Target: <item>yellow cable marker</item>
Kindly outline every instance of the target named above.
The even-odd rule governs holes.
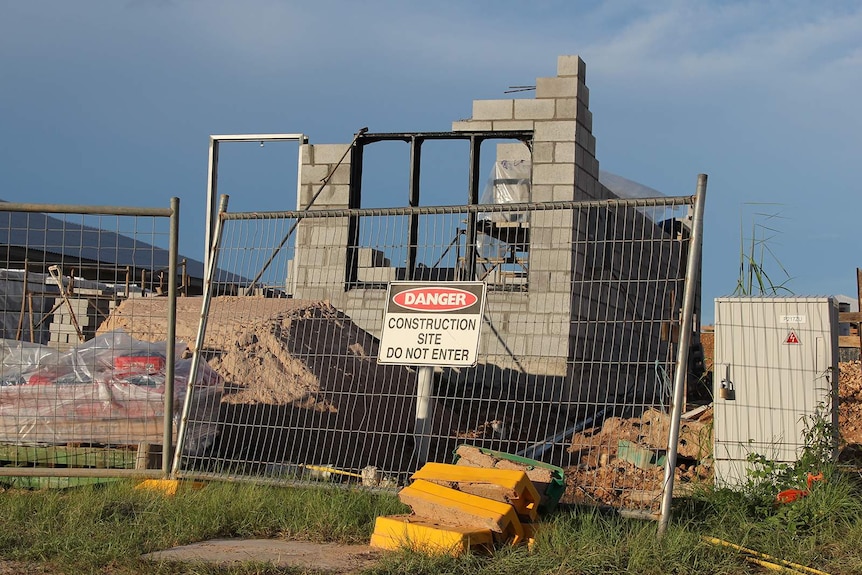
[[[813,568],[798,564],[747,548],[718,538],[703,536],[703,540],[712,544],[729,547],[750,555],[770,561],[774,561],[784,568],[791,568],[810,575],[829,575],[828,573]]]

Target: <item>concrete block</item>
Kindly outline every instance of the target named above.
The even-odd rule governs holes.
[[[546,270],[539,270],[531,269],[530,274],[530,293],[533,294],[545,292],[549,291],[551,272]]]
[[[312,285],[326,287],[334,289],[340,289],[344,281],[344,268],[341,266],[337,267],[329,266],[323,266],[317,269],[309,270],[308,276],[312,283]]]
[[[553,186],[542,183],[544,184],[537,184],[535,178],[531,189],[531,197],[533,202],[544,202],[551,201],[553,194]],[[532,166],[534,170],[541,165],[554,165],[552,164],[540,164]]]
[[[586,63],[577,55],[558,55],[557,70],[557,75],[561,77],[570,76],[580,77],[581,81],[585,81],[586,71]]]
[[[575,133],[575,141],[582,146],[590,155],[595,156],[595,150],[596,138],[583,126],[578,123]]]
[[[350,186],[345,184],[340,184],[334,185],[330,184],[321,195],[321,199],[325,205],[335,208],[344,208],[348,207],[350,199]]]
[[[577,97],[577,91],[578,79],[575,77],[549,77],[545,78],[536,78],[536,99],[561,98],[570,98]]]
[[[549,335],[532,337],[530,343],[531,347],[528,351],[528,355],[551,357],[566,357],[568,354],[568,333],[564,336],[551,336]],[[557,313],[563,314],[568,308]]]
[[[585,150],[581,144],[575,143],[575,162],[576,166],[584,166],[586,159],[589,155]]]
[[[555,103],[555,119],[577,119],[578,115],[578,100],[575,98],[560,98],[553,100]]]
[[[591,111],[586,109],[582,112],[579,112],[577,118],[578,123],[583,125],[586,128],[591,131],[593,127],[593,116]],[[579,103],[579,107],[584,105]]]
[[[534,130],[534,121],[530,120],[494,120],[492,123],[492,129],[495,131],[517,131]]]
[[[538,164],[533,167],[533,180],[534,188],[539,185],[556,184],[565,184],[574,185],[575,177],[574,163],[565,164],[563,163],[554,163],[552,164]]]
[[[326,264],[326,249],[322,247],[307,247],[303,246],[296,249],[295,258],[298,268],[306,268],[310,272]]]
[[[75,318],[79,326],[83,328],[92,325],[94,322],[93,313],[80,313],[76,312]],[[61,325],[73,325],[71,314],[65,313],[57,313],[55,312],[52,317],[52,324]]]
[[[537,313],[541,314],[550,313],[562,314],[567,317],[571,302],[570,294],[566,293],[545,293],[543,294],[536,294],[536,297],[530,299],[529,313]]]
[[[553,144],[554,149],[553,154],[553,161],[559,163],[575,163],[576,154],[575,149],[576,147],[574,142],[557,142]]]
[[[546,163],[550,163],[554,161],[554,142],[535,142],[533,146],[533,154],[532,158],[533,164]]]
[[[351,144],[317,144],[313,146],[313,160],[316,165],[321,165],[328,164],[333,165],[337,164],[342,157],[349,148]],[[350,165],[350,154],[348,153],[341,165]]]
[[[509,99],[507,100],[473,100],[472,120],[510,120],[514,118],[514,100]]]
[[[327,251],[327,266],[331,268],[336,268],[340,271],[346,269],[347,263],[347,252],[343,247],[337,246],[329,247]]]
[[[322,220],[318,218],[310,231],[310,242],[315,248],[330,247],[337,247],[346,249],[348,232],[347,229],[347,218],[326,218],[325,226],[317,223],[324,224]]]
[[[351,180],[351,166],[348,164],[340,164],[334,171],[328,181],[330,185],[337,184],[349,184]]]
[[[396,268],[392,267],[377,267],[373,268],[357,268],[357,278],[359,282],[378,283],[387,283],[396,280]]]
[[[526,311],[530,294],[522,293],[492,293],[487,294],[486,303],[486,313],[493,318],[506,312],[512,312],[521,313]]]
[[[514,120],[523,120],[553,119],[555,112],[554,100],[550,99],[543,100],[527,99],[516,99],[514,102]]]
[[[452,131],[458,132],[461,131],[492,131],[492,121],[482,121],[460,120],[452,123]]]
[[[534,137],[536,141],[549,141],[556,142],[561,141],[566,142],[571,141],[575,141],[577,127],[577,123],[573,120],[555,120],[557,121],[536,122],[534,132]]]
[[[300,210],[308,207],[311,200],[319,189],[321,190],[311,209],[314,210],[340,208],[344,208],[348,207],[350,189],[348,185],[335,185],[331,183],[325,186],[321,189],[321,183],[314,184],[303,186],[300,192]]]
[[[504,143],[498,143],[496,147],[496,156],[497,160],[504,160],[517,161],[521,160],[528,161],[531,159],[530,149],[524,144],[520,142],[506,142]]]
[[[545,322],[545,333],[549,335],[564,336],[568,339],[571,325],[568,320],[568,318],[561,318],[556,316],[555,320]]]
[[[76,333],[72,332],[58,331],[51,330],[49,334],[49,341],[54,342],[66,344],[76,344],[81,343]]]
[[[314,164],[313,146],[308,144],[300,144],[300,151],[301,163],[305,165]]]
[[[565,209],[567,210],[542,210],[536,211],[531,214],[531,229],[542,228],[568,228],[571,224],[573,214],[573,210]]]
[[[574,184],[562,184],[560,185],[554,185],[553,188],[553,196],[552,194],[553,201],[572,201],[574,196]]]
[[[57,333],[78,334],[78,330],[76,330],[74,325],[72,325],[65,323],[53,323],[47,328],[53,333]],[[82,333],[86,335],[88,333],[93,333],[93,328],[89,328],[78,326]]]
[[[578,80],[576,83],[574,94],[577,99],[585,106],[588,108],[590,103],[590,94],[589,89],[582,81]]]
[[[329,172],[329,166],[324,164],[316,164],[314,165],[304,165],[300,167],[300,184],[316,184],[319,186]]]

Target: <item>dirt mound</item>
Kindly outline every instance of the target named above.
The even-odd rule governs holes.
[[[218,324],[209,324],[203,348],[215,350],[227,350],[245,330],[270,317],[319,304],[319,302],[286,298],[276,298],[229,296],[221,296],[210,299],[209,316],[218,319]],[[101,334],[121,328],[134,338],[146,341],[164,341],[167,331],[167,298],[130,298],[122,302],[99,327],[97,333]],[[195,348],[203,301],[202,297],[177,297],[176,326],[176,337],[187,344],[190,349]]]
[[[321,411],[332,411],[336,409],[331,403],[319,399],[320,383],[318,378],[305,364],[291,353],[290,331],[293,322],[313,317],[317,309],[331,316],[337,312],[328,303],[301,300],[226,296],[211,299],[210,317],[218,320],[208,324],[204,345],[209,365],[227,381],[227,393],[222,400],[227,404],[250,404],[289,405]],[[135,338],[150,341],[163,339],[167,329],[167,300],[162,298],[135,298],[124,301],[99,328],[100,333],[121,328]],[[202,298],[179,298],[177,302],[176,335],[192,349],[196,342],[202,303]],[[355,353],[359,342],[351,342],[342,349],[328,350],[336,354]]]

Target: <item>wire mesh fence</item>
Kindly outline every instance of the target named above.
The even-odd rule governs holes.
[[[186,345],[168,345],[174,340],[173,317],[177,286],[186,284],[178,274],[176,238],[179,202],[175,199],[168,209],[147,209],[2,203],[0,207],[0,319],[0,475],[17,483],[39,482],[23,476],[114,476],[128,469],[166,471],[168,459],[157,457],[162,445],[172,446],[174,439],[171,422],[175,401],[181,401],[191,362],[177,359]],[[146,338],[133,338],[127,328],[146,326]],[[182,385],[174,386],[174,374]],[[139,299],[144,305],[129,306]]]
[[[660,504],[663,456],[669,440],[668,416],[691,232],[688,217],[693,197],[653,199],[468,206],[220,214],[197,353],[201,367],[214,370],[224,379],[225,393],[219,402],[219,438],[209,453],[178,457],[174,469],[181,477],[238,479],[264,482],[337,481],[376,486],[402,486],[426,458],[447,462],[484,456],[497,465],[518,462],[548,475],[547,481],[565,483],[565,500],[653,510]],[[488,285],[476,361],[473,367],[437,367],[432,374],[430,420],[417,426],[417,367],[377,362],[388,283],[395,281],[479,280]],[[185,413],[185,426],[204,423]]]

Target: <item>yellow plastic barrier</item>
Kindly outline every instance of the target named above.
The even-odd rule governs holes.
[[[505,503],[511,503],[522,520],[531,522],[538,520],[538,507],[540,500],[540,495],[524,471],[504,469],[471,467],[432,462],[426,464],[412,476],[413,480],[424,480],[446,486],[451,485],[459,491]]]
[[[477,528],[445,526],[433,523],[429,520],[410,515],[399,515],[377,517],[370,543],[372,547],[389,550],[407,548],[420,552],[432,554],[449,554],[456,556],[465,553],[474,548],[489,552],[493,547],[493,537],[490,530]]]
[[[487,529],[497,534],[495,538],[504,542],[509,541],[514,544],[523,543],[524,535],[523,528],[515,510],[512,505],[463,492],[419,479],[399,492],[400,500],[411,507],[417,516],[426,518],[433,517],[435,521],[442,525],[480,529]]]

